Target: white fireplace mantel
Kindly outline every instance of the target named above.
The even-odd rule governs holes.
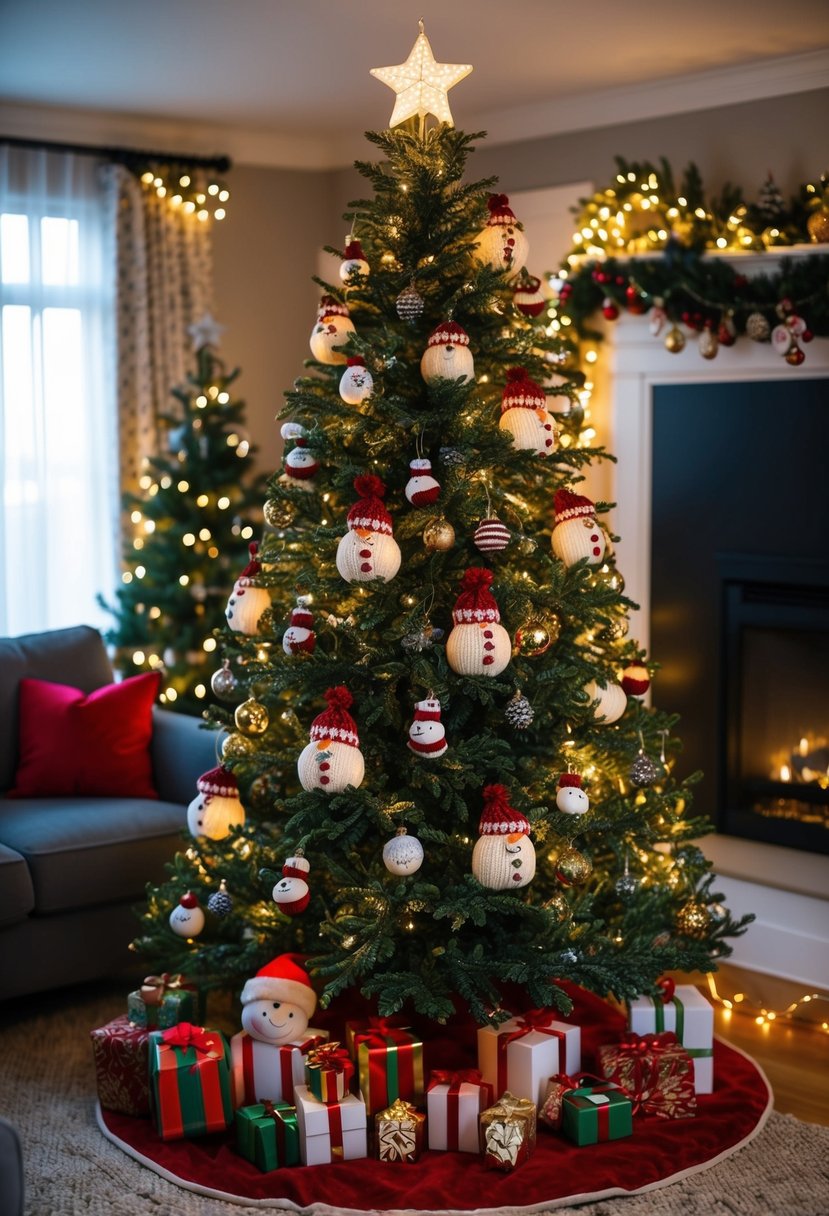
[[[827,406],[829,410],[829,339],[815,339],[804,347],[806,358],[801,367],[792,367],[769,346],[742,338],[731,348],[721,348],[714,360],[704,360],[696,348],[696,335],[688,335],[686,349],[675,355],[664,347],[665,332],[655,337],[650,333],[647,317],[622,314],[617,322],[607,326],[594,376],[593,420],[602,443],[618,458],[618,464],[604,463],[591,473],[586,489],[592,497],[615,503],[610,525],[621,538],[617,546],[617,564],[625,579],[625,593],[641,606],[633,620],[631,632],[648,651],[650,636],[650,591],[653,388],[662,385],[827,378]],[[755,912],[758,920],[734,946],[733,962],[748,968],[812,985],[826,984],[829,972],[829,857],[712,834],[702,842],[706,855],[712,858],[732,912]]]

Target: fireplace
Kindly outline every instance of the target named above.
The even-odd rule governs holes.
[[[721,670],[719,740],[719,828],[730,835],[817,852],[829,852],[829,566],[817,561],[797,561],[724,555],[720,557],[722,665]]]

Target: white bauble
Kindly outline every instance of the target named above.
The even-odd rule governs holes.
[[[545,410],[522,408],[507,409],[501,416],[499,422],[499,429],[509,432],[513,438],[513,447],[520,450],[531,450],[542,456],[551,455],[555,449],[556,441],[556,430],[553,417]]]
[[[182,897],[178,905],[171,911],[168,922],[173,932],[182,937],[189,938],[198,936],[203,930],[205,923],[205,916],[195,897],[188,893]]]
[[[600,565],[605,556],[606,546],[604,533],[593,517],[583,516],[558,523],[554,526],[551,539],[553,553],[569,567],[585,558],[590,566]]]
[[[347,258],[342,261],[339,268],[339,276],[342,282],[347,283],[352,279],[358,280],[369,275],[370,270],[369,263],[363,258],[358,258]]]
[[[225,615],[230,628],[247,636],[255,636],[259,633],[258,623],[263,613],[271,607],[271,598],[267,589],[249,586],[241,588],[237,579],[228,602]]]
[[[485,887],[492,890],[516,889],[527,885],[534,876],[536,868],[536,858],[534,846],[526,833],[514,834],[485,834],[480,836],[474,847],[472,859],[472,871],[475,878]]]
[[[336,556],[336,565],[339,573],[347,582],[364,582],[378,578],[387,582],[395,577],[401,565],[401,552],[393,536],[379,532],[351,529],[339,541]]]
[[[277,1046],[290,1043],[304,1037],[308,1024],[308,1016],[301,1007],[288,1001],[262,999],[250,1001],[243,1006],[241,1017],[242,1027],[251,1037]]]
[[[282,911],[290,915],[298,914],[306,908],[310,899],[310,889],[308,884],[304,879],[296,877],[283,877],[274,886],[272,890],[272,898]]]
[[[455,624],[449,634],[446,645],[446,658],[450,667],[455,673],[463,675],[483,675],[494,676],[500,674],[511,661],[511,642],[507,632],[503,626],[496,622],[471,623]]]
[[[359,748],[341,742],[323,741],[311,741],[303,750],[298,759],[297,765],[299,780],[305,790],[322,790],[327,793],[340,793],[348,786],[359,787],[363,781],[365,770],[364,758]]]
[[[187,828],[194,837],[204,837],[216,841],[224,839],[233,828],[244,826],[245,820],[244,806],[238,798],[200,792],[189,804],[187,812]]]
[[[403,829],[385,844],[382,853],[384,863],[389,872],[396,875],[409,875],[420,869],[424,859],[424,850],[419,840],[415,837],[411,836]]]
[[[496,270],[505,270],[512,275],[518,272],[526,263],[529,250],[529,243],[523,231],[514,224],[494,224],[488,226],[480,232],[476,238],[475,260]]]
[[[556,805],[559,810],[568,814],[585,814],[589,809],[589,800],[585,791],[579,787],[571,786],[564,786],[558,790],[556,797]]]
[[[594,718],[602,724],[612,724],[622,717],[627,707],[627,697],[620,684],[614,681],[609,681],[607,687],[603,688],[595,681],[591,680],[584,689],[591,701],[598,701],[598,705],[594,706]]]
[[[282,640],[283,651],[288,655],[293,655],[303,652],[312,653],[315,647],[316,636],[313,630],[303,626],[289,625],[284,634]]]
[[[445,728],[441,722],[432,720],[414,720],[409,729],[409,740],[408,745],[411,750],[428,758],[438,758],[447,752],[447,746],[445,735]]]
[[[329,365],[346,364],[348,356],[340,349],[355,331],[354,325],[350,318],[342,315],[323,315],[318,318],[310,337],[310,346],[312,354],[318,362]]]
[[[367,399],[373,391],[373,378],[369,370],[364,366],[355,364],[347,367],[343,373],[339,383],[339,394],[344,402],[351,405],[358,405]]]
[[[436,384],[441,380],[455,381],[462,377],[471,382],[474,378],[474,360],[468,345],[457,343],[449,343],[442,345],[428,346],[422,357],[420,367],[423,379],[430,385]]]
[[[304,489],[312,489],[310,481],[318,471],[319,463],[315,455],[306,447],[296,446],[285,456],[285,471],[291,483],[298,483],[297,488]]]

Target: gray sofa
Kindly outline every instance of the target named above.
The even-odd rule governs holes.
[[[23,676],[69,685],[88,692],[113,682],[113,673],[102,639],[94,628],[80,627],[0,640],[0,1000],[121,972],[141,970],[127,950],[139,927],[133,908],[143,900],[146,883],[164,878],[164,865],[182,845],[187,805],[195,795],[198,775],[216,765],[215,733],[200,728],[200,719],[153,708],[152,764],[158,799],[108,797],[8,799],[3,792],[12,788],[17,764],[17,710],[19,682]]]

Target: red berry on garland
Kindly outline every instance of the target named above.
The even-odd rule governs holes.
[[[616,320],[619,315],[619,309],[611,297],[605,297],[602,304],[601,310],[604,317],[608,320]]]

